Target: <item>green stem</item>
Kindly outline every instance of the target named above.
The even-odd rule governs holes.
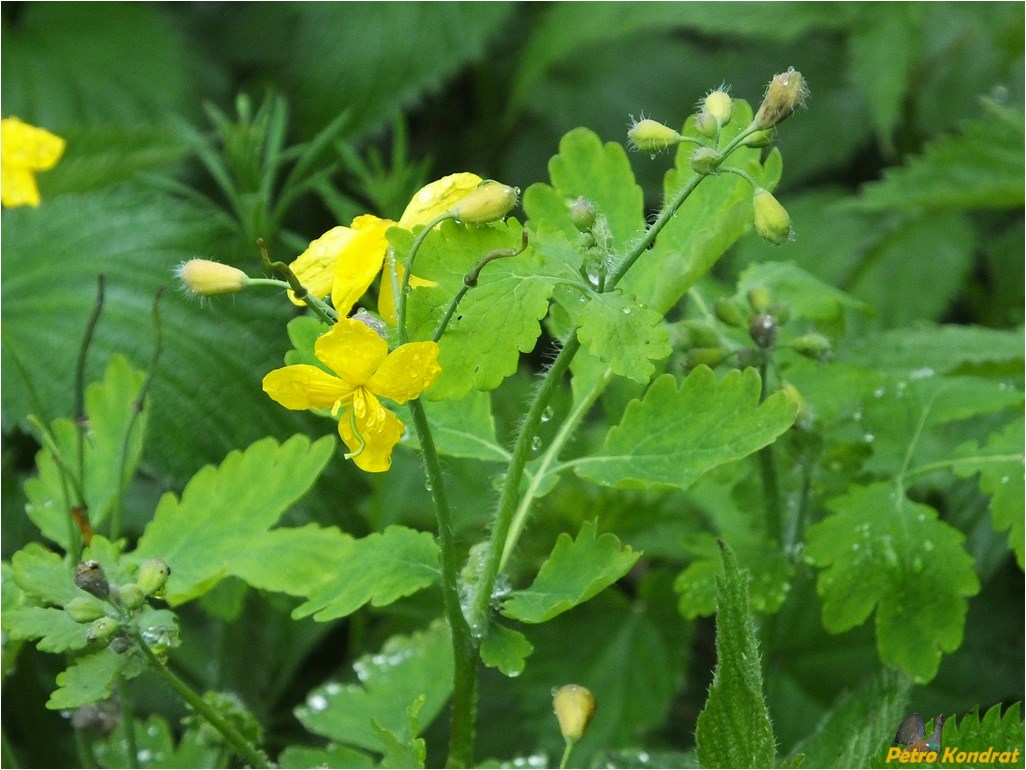
[[[125,749],[129,768],[134,768],[138,766],[138,748],[130,696],[124,675],[118,675],[118,696],[121,706],[121,720],[125,737]]]
[[[432,229],[441,222],[447,219],[452,219],[455,215],[449,212],[445,212],[429,222],[423,228],[416,236],[410,250],[410,254],[404,267],[404,273],[398,289],[398,295],[395,299],[397,314],[397,326],[400,344],[404,344],[409,340],[406,328],[407,302],[414,261],[420,247]]]
[[[575,745],[576,744],[567,740],[565,747],[559,766],[560,770],[564,770],[568,764],[570,756]]]
[[[779,482],[776,469],[772,443],[759,450],[758,456],[765,508],[767,531],[779,543],[783,543],[782,517]],[[768,394],[767,379],[768,368],[766,363],[761,363],[759,369],[761,384],[760,403],[764,402]]]
[[[453,519],[445,488],[444,478],[428,420],[422,404],[418,399],[409,403],[419,440],[438,521],[441,572],[444,608],[450,629],[454,659],[454,683],[450,745],[447,767],[468,767],[472,763],[477,694],[477,650],[460,603],[458,570]]]
[[[138,631],[135,632],[135,639],[137,646],[149,660],[152,667],[178,695],[224,737],[229,744],[252,768],[271,768],[272,766],[265,754],[253,745],[213,707],[209,704],[180,678],[170,670],[158,656],[149,647]]]

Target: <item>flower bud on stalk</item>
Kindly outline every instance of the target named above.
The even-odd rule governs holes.
[[[815,333],[811,333],[794,338],[791,342],[791,347],[800,354],[809,358],[820,360],[830,352],[831,348],[831,343],[825,336]]]
[[[753,197],[754,221],[756,230],[761,237],[777,245],[781,245],[789,238],[791,230],[790,218],[786,210],[771,193],[760,187],[755,192]]]
[[[578,742],[583,735],[596,709],[596,701],[592,693],[584,687],[574,684],[569,684],[558,689],[554,696],[553,705],[561,733],[567,743],[573,744]]]
[[[210,296],[237,292],[243,289],[250,279],[243,271],[231,266],[204,259],[192,259],[180,264],[176,271],[176,275],[185,290],[193,294],[201,296]]]
[[[732,115],[732,100],[728,93],[721,88],[710,92],[705,98],[703,104],[704,111],[713,116],[718,122],[720,126],[726,125],[730,122]]]
[[[119,629],[119,625],[117,621],[110,617],[102,617],[95,620],[90,627],[87,636],[87,641],[90,645],[97,644],[105,646]]]
[[[806,81],[800,72],[790,68],[785,72],[776,75],[769,84],[764,99],[757,112],[754,121],[755,125],[760,129],[766,129],[777,125],[791,115],[798,107],[803,105],[809,93]]]
[[[78,596],[67,602],[64,607],[65,612],[75,621],[79,623],[86,623],[91,622],[101,617],[105,614],[105,609],[93,599],[82,596]]]
[[[161,559],[149,559],[141,564],[136,584],[144,596],[156,595],[163,588],[171,572],[170,567]]]
[[[95,560],[87,560],[76,565],[74,579],[76,585],[88,593],[100,599],[107,599],[110,594],[110,585],[101,564]]]
[[[587,232],[595,225],[597,213],[594,204],[584,196],[580,196],[571,203],[570,208],[570,218],[576,229],[582,233]]]
[[[714,173],[717,169],[722,161],[722,154],[711,148],[703,147],[695,150],[691,157],[690,162],[693,170],[697,173],[704,176]]]
[[[516,205],[519,197],[519,189],[493,181],[486,181],[465,196],[449,211],[460,222],[475,224],[482,224],[499,220],[506,216]]]
[[[633,148],[640,151],[653,153],[664,150],[683,141],[684,137],[677,131],[652,119],[644,119],[634,124],[628,132],[629,145]]]

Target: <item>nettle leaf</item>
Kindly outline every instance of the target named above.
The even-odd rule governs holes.
[[[336,742],[376,752],[384,752],[387,748],[379,731],[380,727],[406,739],[413,739],[408,709],[423,697],[423,705],[416,714],[418,723],[426,728],[440,712],[448,699],[452,688],[453,665],[448,628],[444,622],[436,621],[423,631],[407,636],[396,636],[389,639],[378,653],[361,657],[352,667],[360,683],[329,682],[315,689],[307,696],[306,703],[295,710],[296,717],[308,730]]]
[[[82,444],[84,490],[88,519],[94,530],[107,519],[123,486],[133,474],[141,456],[146,419],[146,411],[136,415],[135,405],[144,379],[143,373],[132,368],[124,356],[116,355],[110,359],[102,381],[90,384],[85,391],[85,410],[88,421],[85,440]],[[70,547],[69,536],[70,502],[67,498],[69,484],[62,469],[78,468],[79,429],[72,419],[58,418],[51,427],[60,460],[45,446],[37,455],[36,462],[39,474],[25,482],[25,491],[29,501],[25,511],[44,536],[65,548]],[[132,433],[125,441],[130,427]]]
[[[57,675],[56,682],[59,687],[51,695],[45,706],[49,709],[56,710],[71,709],[109,697],[115,680],[120,672],[132,662],[133,655],[129,653],[117,654],[108,647],[101,651],[78,658],[70,667]]]
[[[983,752],[991,748],[1000,754],[1007,752],[1005,758],[997,760],[1003,765],[1018,766],[1026,750],[1021,703],[1017,702],[1008,707],[1002,715],[1002,703],[991,706],[981,720],[978,709],[966,714],[961,720],[951,719],[945,722],[942,734],[942,745],[946,747],[958,747],[949,761],[961,764],[966,761],[966,757],[958,758],[961,752]],[[1017,749],[1019,753],[1013,759],[1012,755]]]
[[[319,584],[308,592],[309,599],[293,611],[292,617],[297,619],[313,615],[315,620],[327,621],[348,615],[368,602],[375,606],[384,606],[430,585],[439,579],[438,546],[431,534],[397,526],[389,526],[381,533],[376,533],[357,539],[344,535],[345,540],[335,547],[328,563],[323,566],[324,574]]]
[[[1026,496],[1023,475],[1023,420],[1020,414],[1019,419],[1012,421],[1001,430],[992,434],[981,448],[976,441],[971,441],[957,448],[954,453],[958,460],[954,468],[957,475],[965,477],[979,473],[980,490],[989,495],[994,529],[998,532],[1008,531],[1008,541],[1016,556],[1020,569],[1024,567],[1024,528],[1023,501]]]
[[[643,398],[629,403],[620,424],[610,430],[602,447],[597,453],[574,461],[578,475],[600,484],[623,486],[671,486],[686,489],[705,472],[718,465],[745,457],[770,443],[793,424],[797,411],[796,405],[782,392],[775,393],[759,404],[761,380],[755,369],[731,370],[719,382],[709,367],[699,366],[678,387],[672,375],[663,375],[654,380]]]
[[[959,135],[942,137],[928,145],[922,155],[913,157],[906,166],[885,171],[883,180],[866,186],[858,204],[859,208],[878,211],[899,209],[944,208],[1017,208],[1023,205],[1023,162],[1024,120],[1021,110],[982,99],[981,104],[988,117],[964,124]]]
[[[480,651],[482,662],[487,666],[497,669],[507,676],[514,677],[522,673],[525,667],[526,659],[534,649],[523,633],[497,623],[491,626],[481,644]]]
[[[545,263],[540,254],[530,248],[515,257],[494,260],[482,270],[477,285],[464,296],[439,343],[441,373],[425,395],[430,399],[461,399],[472,389],[492,390],[517,369],[520,353],[532,350],[541,332],[540,320],[546,315],[555,280],[544,272]],[[484,255],[496,250],[520,246],[522,227],[512,218],[505,222],[484,226],[460,225],[450,221],[444,222],[426,238],[418,253],[413,274],[436,285],[418,287],[410,293],[407,322],[412,340],[429,340],[450,303],[463,285],[464,277]],[[414,235],[393,227],[387,235],[398,255],[408,255]]]
[[[851,489],[845,496],[833,499],[826,504],[835,513],[807,530],[806,560],[823,570],[817,581],[817,590],[823,601],[823,624],[830,633],[841,633],[862,624],[876,609],[877,646],[882,661],[911,675],[918,683],[933,679],[943,653],[955,650],[961,645],[968,599],[980,590],[972,557],[961,547],[965,538],[958,530],[938,520],[936,510],[898,495],[892,485],[880,483]]]
[[[776,750],[772,727],[764,697],[758,642],[749,608],[746,572],[741,569],[734,554],[725,544],[721,544],[722,573],[718,577],[716,636],[717,663],[707,701],[696,723],[696,751],[702,767],[773,767],[776,760]]]
[[[502,615],[527,623],[542,623],[586,601],[614,583],[629,571],[641,554],[621,544],[618,538],[610,532],[597,537],[597,523],[588,520],[583,525],[575,541],[566,533],[560,534],[550,556],[542,565],[530,588],[511,592],[510,597],[502,604]]]
[[[186,487],[180,500],[171,492],[163,496],[134,553],[133,559],[162,558],[173,570],[166,586],[168,604],[176,605],[203,595],[227,575],[250,576],[266,589],[302,593],[311,586],[299,585],[295,555],[309,552],[311,530],[289,536],[267,530],[279,520],[287,508],[306,493],[333,455],[335,441],[329,435],[312,444],[305,436],[295,436],[281,445],[272,439],[260,440],[242,452],[233,450],[219,467],[208,466],[199,471]],[[342,537],[335,529],[323,529],[314,538],[323,540],[317,562],[331,564],[332,550]],[[250,551],[264,555],[260,564],[254,564]],[[314,576],[317,569],[300,574]]]
[[[584,307],[578,319],[580,326],[577,333],[581,342],[586,345],[591,353],[610,366],[613,372],[642,383],[647,383],[655,369],[651,361],[666,358],[672,351],[666,329],[661,324],[662,318],[660,314],[639,304],[618,291],[596,294]]]

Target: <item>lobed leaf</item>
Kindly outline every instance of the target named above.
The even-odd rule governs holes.
[[[126,654],[117,654],[108,647],[100,651],[76,659],[72,665],[57,675],[56,680],[58,687],[51,695],[46,704],[47,709],[58,710],[71,709],[109,697],[115,680],[123,669],[130,664],[132,655]]]
[[[585,305],[579,317],[578,337],[591,353],[603,361],[617,374],[642,383],[647,383],[655,369],[651,361],[664,359],[672,352],[665,327],[661,326],[662,315],[639,304],[618,291],[597,294]]]
[[[43,652],[59,653],[86,648],[90,624],[76,622],[62,608],[20,607],[5,610],[3,614],[3,628],[13,639],[26,640],[39,639],[37,646]]]
[[[549,558],[543,563],[530,587],[512,592],[502,605],[502,615],[527,623],[542,623],[588,600],[615,582],[629,571],[641,554],[621,545],[619,539],[610,532],[597,537],[597,525],[595,521],[586,521],[575,540],[566,533],[560,534]]]
[[[980,587],[972,559],[961,546],[965,538],[958,530],[938,520],[936,510],[898,495],[891,485],[881,483],[852,487],[848,493],[827,503],[834,514],[807,530],[806,560],[823,570],[817,581],[817,590],[823,601],[823,624],[830,633],[840,633],[862,624],[876,610],[877,647],[882,661],[909,674],[916,681],[925,682],[935,677],[942,653],[956,650],[961,644],[969,597],[977,593]]]
[[[610,430],[599,452],[575,461],[577,474],[599,484],[623,486],[674,486],[685,490],[702,474],[718,465],[745,457],[770,443],[793,424],[798,407],[783,393],[773,394],[760,404],[760,379],[755,369],[731,370],[718,383],[712,370],[703,366],[695,369],[678,389],[673,375],[664,375],[654,380],[643,398],[629,403],[620,424]]]
[[[44,603],[63,606],[71,599],[85,594],[74,583],[71,570],[58,554],[37,543],[30,543],[13,555],[11,559],[13,580],[24,593]]]
[[[526,664],[526,659],[533,650],[533,646],[522,633],[501,624],[494,624],[489,629],[488,633],[482,641],[480,651],[482,662],[487,666],[497,669],[507,676],[514,677],[522,673]]]

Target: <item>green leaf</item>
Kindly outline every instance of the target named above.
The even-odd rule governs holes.
[[[984,118],[965,123],[958,135],[941,137],[927,146],[922,154],[911,158],[906,166],[885,171],[883,180],[866,186],[858,204],[859,208],[876,211],[889,211],[895,209],[917,210],[926,207],[933,209],[1022,208],[1024,197],[1022,184],[1023,168],[1024,117],[1021,110],[984,99],[981,103]]]
[[[507,676],[514,677],[522,673],[526,664],[526,658],[533,652],[533,647],[524,635],[520,632],[496,623],[491,626],[481,644],[480,651],[482,662],[487,666],[497,669]]]
[[[872,311],[867,304],[824,282],[794,264],[785,262],[758,262],[745,269],[738,282],[738,291],[734,298],[743,302],[752,288],[763,287],[770,291],[773,302],[782,302],[787,306],[792,318],[823,322],[834,322],[842,320],[844,309],[853,309],[868,314]]]
[[[942,735],[943,747],[940,760],[964,766],[997,767],[1019,767],[1022,763],[1022,758],[1026,751],[1021,702],[1017,702],[1008,707],[1002,715],[1002,703],[991,706],[981,720],[978,709],[968,713],[959,722],[952,718],[945,723]],[[979,759],[975,762],[967,756],[960,756],[962,752],[984,752],[992,748],[999,756],[989,763]],[[1012,756],[1016,749],[1019,754]]]
[[[421,768],[425,767],[426,744],[423,738],[412,737],[419,734],[420,728],[417,716],[425,702],[426,698],[423,694],[405,709],[409,722],[400,735],[382,726],[375,720],[373,724],[375,731],[384,745],[384,755],[379,766],[385,768]]]
[[[74,583],[71,569],[65,564],[59,555],[38,543],[30,543],[14,554],[11,560],[14,580],[26,594],[44,603],[64,606],[70,599],[85,595]]]
[[[585,306],[579,318],[578,337],[591,353],[607,364],[616,374],[627,377],[641,383],[647,383],[655,369],[651,361],[665,358],[672,352],[665,327],[661,326],[661,315],[624,296],[620,291],[596,294]]]
[[[419,722],[426,728],[440,712],[449,697],[452,685],[452,657],[448,629],[444,622],[436,621],[424,631],[408,636],[393,636],[378,653],[361,657],[352,667],[360,683],[343,684],[333,681],[315,689],[307,696],[306,703],[295,710],[297,718],[308,730],[337,742],[376,752],[383,752],[387,749],[375,724],[395,734],[412,738],[408,709],[423,697],[424,703],[418,714]]]
[[[673,486],[686,489],[702,474],[718,465],[745,457],[770,443],[792,425],[798,408],[784,393],[775,393],[760,404],[760,379],[755,369],[731,370],[718,383],[713,371],[703,366],[695,369],[678,389],[673,375],[664,375],[654,380],[643,398],[629,403],[620,424],[610,430],[602,447],[596,454],[574,461],[579,475],[600,484],[623,486]]]
[[[397,526],[389,526],[381,533],[374,533],[358,540],[350,537],[336,549],[331,562],[324,566],[324,578],[309,594],[309,599],[294,610],[292,616],[297,619],[313,615],[315,620],[327,621],[348,615],[369,602],[374,606],[384,606],[430,585],[439,579],[438,546],[431,534]]]
[[[158,715],[151,715],[144,720],[138,719],[133,723],[135,758],[129,756],[124,723],[120,722],[113,732],[104,740],[93,745],[101,767],[125,767],[132,765],[142,768],[173,768],[222,767],[226,762],[224,739],[211,741],[210,729],[206,722],[199,720],[192,722],[177,741],[175,733],[165,717]]]
[[[423,405],[431,427],[436,449],[439,454],[495,462],[508,462],[510,452],[497,441],[490,394],[481,391],[473,390],[461,400],[424,401]],[[415,435],[411,435],[403,443],[417,449],[420,445]],[[408,425],[413,421],[400,414],[400,418]],[[406,407],[396,410],[405,414]]]
[[[955,450],[955,455],[958,459],[955,469],[956,474],[964,477],[979,473],[980,490],[989,495],[994,530],[1001,533],[1008,529],[1008,541],[1016,556],[1020,569],[1024,567],[1024,541],[1026,537],[1024,530],[1023,502],[1026,497],[1022,470],[1023,464],[1023,420],[1021,416],[990,436],[981,448],[976,441],[969,441]]]
[[[575,540],[566,533],[560,534],[549,558],[543,563],[530,587],[512,592],[503,604],[501,611],[504,616],[528,623],[542,623],[590,599],[625,575],[641,555],[627,546],[622,546],[618,538],[610,532],[597,537],[597,525],[595,521],[586,521]]]
[[[115,355],[109,361],[102,381],[90,384],[85,391],[85,410],[88,421],[87,439],[82,444],[84,490],[88,519],[93,529],[97,530],[108,518],[123,486],[134,473],[142,452],[146,421],[146,411],[137,414],[135,407],[145,375],[131,367],[123,356]],[[61,418],[54,421],[51,428],[60,457],[60,462],[47,447],[39,451],[36,462],[40,474],[26,482],[25,491],[29,501],[25,511],[44,536],[69,549],[70,500],[66,496],[71,481],[63,475],[78,468],[79,429],[72,419]]]
[[[76,622],[62,608],[22,607],[5,610],[3,614],[3,627],[13,639],[29,640],[38,639],[37,647],[44,652],[58,653],[86,648],[90,624]]]
[[[318,767],[343,768],[365,768],[373,766],[373,758],[368,754],[345,746],[341,746],[331,743],[325,748],[317,748],[302,746],[288,746],[279,756],[277,760],[279,767],[300,769]]]
[[[494,260],[482,270],[478,284],[464,296],[439,343],[441,373],[426,393],[429,399],[461,399],[473,388],[491,390],[516,371],[520,354],[532,350],[541,332],[540,319],[545,316],[555,280],[543,272],[544,262],[538,253],[530,248],[515,257]],[[419,278],[435,282],[435,286],[423,286],[412,291],[409,300],[408,323],[411,339],[429,340],[450,303],[462,286],[464,277],[482,257],[493,251],[520,245],[522,228],[513,218],[503,223],[484,226],[461,225],[445,221],[425,239],[414,262],[414,274]],[[412,243],[412,233],[394,227],[387,235],[398,255],[408,255]]]
[[[1023,358],[1023,331],[993,329],[977,326],[919,324],[911,328],[904,328],[863,335],[851,347],[838,349],[838,359],[899,374],[924,373],[928,370],[940,374],[957,373],[962,370],[989,369],[1007,370],[1009,374],[1021,374]]]
[[[958,530],[938,520],[936,510],[898,495],[891,485],[881,483],[868,486],[854,486],[845,496],[831,500],[827,505],[835,514],[812,526],[807,533],[806,560],[823,570],[817,581],[817,590],[823,601],[823,625],[832,633],[841,633],[862,624],[876,608],[877,647],[882,661],[909,674],[917,683],[931,680],[936,673],[942,653],[956,650],[962,641],[968,597],[980,591],[973,560],[961,546],[965,538]]]
[[[296,576],[289,573],[297,567],[287,561],[267,564],[266,573],[259,576],[247,551],[272,549],[278,535],[266,531],[278,521],[287,508],[306,492],[331,458],[336,444],[331,436],[312,443],[304,436],[295,436],[281,445],[270,438],[258,441],[243,452],[232,451],[219,467],[207,466],[196,474],[185,489],[180,500],[170,493],[163,496],[133,555],[133,559],[161,558],[173,569],[166,585],[168,604],[177,605],[204,594],[225,576],[242,573],[257,578],[262,586],[275,590],[295,589]],[[338,533],[325,529],[322,536],[330,542],[338,542]],[[302,543],[290,542],[301,551],[310,544],[308,530]]]
[[[108,647],[98,652],[80,657],[68,668],[57,675],[56,680],[58,687],[51,695],[46,704],[47,709],[57,710],[73,709],[85,704],[95,702],[109,697],[115,680],[121,670],[131,662],[132,655],[127,653],[118,655]]]
[[[703,767],[773,767],[776,760],[776,750],[773,732],[764,698],[761,667],[758,644],[748,603],[747,574],[741,570],[732,551],[724,543],[721,547],[722,573],[717,580],[718,588],[716,632],[717,664],[706,704],[698,718],[696,730],[696,744],[698,757]]]

